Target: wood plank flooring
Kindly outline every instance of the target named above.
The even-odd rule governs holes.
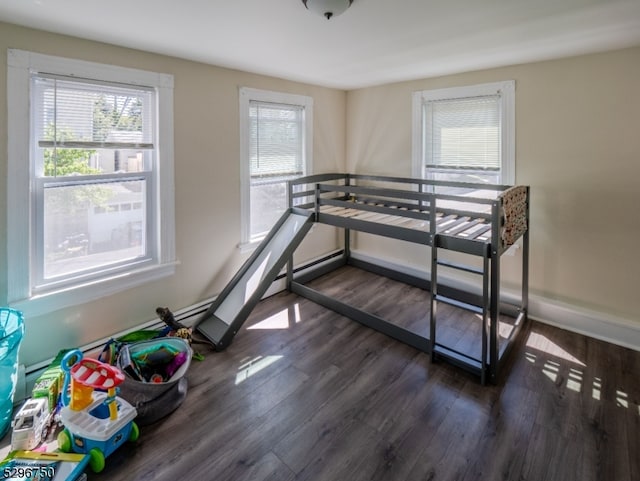
[[[228,349],[218,354],[199,347],[207,359],[190,365],[188,397],[178,411],[154,425],[142,427],[139,442],[124,447],[108,458],[104,472],[89,475],[89,480],[130,481],[220,480],[239,481],[336,481],[385,480],[394,481],[479,480],[636,481],[640,479],[640,353],[531,321],[512,352],[499,385],[481,386],[476,378],[448,364],[432,364],[427,355],[286,291],[261,302]],[[356,285],[348,275],[330,281],[347,295],[361,296],[363,289],[374,304],[386,296],[388,317],[394,304],[398,315],[425,320],[418,294],[399,284],[397,294],[380,296],[377,283]]]
[[[324,294],[380,317],[423,337],[429,338],[430,305],[428,292],[355,267],[343,266],[309,283],[308,286]],[[482,316],[441,302],[438,306],[436,337],[438,342],[478,360],[482,358],[480,338],[482,330]],[[500,314],[498,328],[500,347],[506,346],[504,342],[512,332],[516,319],[510,316]]]

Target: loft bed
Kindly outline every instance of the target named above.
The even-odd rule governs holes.
[[[500,367],[527,318],[528,298],[529,226],[529,187],[441,181],[381,176],[334,173],[301,177],[288,183],[289,207],[298,212],[313,212],[314,221],[344,229],[344,247],[339,253],[302,270],[293,271],[293,252],[287,266],[287,286],[289,290],[430,354],[433,361],[445,360],[478,375],[482,383],[496,382]],[[309,286],[312,281],[344,265],[352,265],[429,291],[429,334],[418,333],[344,302]],[[393,270],[351,256],[351,230],[430,246],[431,270],[429,279]],[[460,349],[438,330],[438,307],[441,303],[473,314],[470,322],[480,322],[477,344],[473,349]],[[500,295],[500,257],[521,238],[522,248],[521,298],[515,303],[504,302]],[[449,286],[438,280],[442,268],[456,270],[481,277],[481,288],[474,292]],[[441,256],[442,250],[458,252],[482,258],[482,267],[450,261]],[[504,315],[511,319],[506,335],[501,325]]]

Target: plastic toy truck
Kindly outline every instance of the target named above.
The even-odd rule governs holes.
[[[45,398],[36,398],[27,400],[15,416],[12,425],[13,430],[11,440],[12,450],[34,450],[45,438],[53,415],[49,408],[49,401]]]

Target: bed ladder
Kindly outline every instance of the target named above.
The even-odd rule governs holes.
[[[431,249],[432,256],[431,263],[430,308],[430,343],[432,362],[442,358],[460,367],[480,375],[481,384],[486,384],[488,373],[493,367],[489,361],[490,317],[490,256],[488,246],[483,256],[483,267],[479,268],[438,258],[438,254],[440,243],[440,234],[433,234]],[[482,321],[481,342],[481,357],[478,359],[454,348],[437,341],[437,307],[439,302],[463,309],[481,316]],[[482,276],[482,297],[480,305],[463,301],[442,295],[438,293],[438,275],[439,267],[444,267]]]

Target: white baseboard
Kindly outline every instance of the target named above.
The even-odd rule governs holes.
[[[540,296],[530,295],[529,304],[530,318],[560,328],[581,334],[637,351],[640,351],[640,323],[612,315],[608,313],[592,310],[546,298]]]
[[[611,314],[588,309],[536,295],[529,294],[529,317],[534,320],[557,327],[638,351],[640,351],[640,323],[631,320],[618,317]],[[353,258],[420,278],[431,279],[428,271],[404,264],[376,257],[354,250],[351,254]],[[452,287],[480,294],[480,287],[451,276],[442,276],[443,282]],[[503,301],[517,303],[521,294],[503,288],[501,294]]]

